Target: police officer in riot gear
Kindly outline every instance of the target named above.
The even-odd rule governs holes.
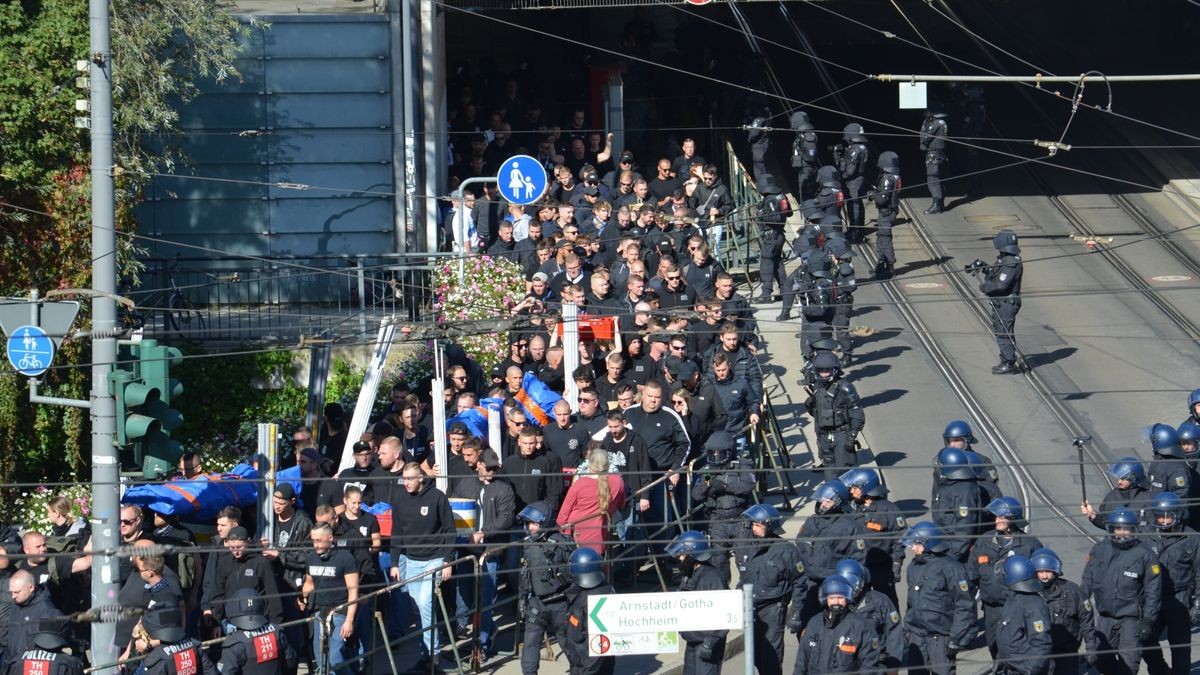
[[[1167,668],[1161,651],[1153,645],[1145,651],[1144,657],[1151,675],[1186,675],[1191,669],[1191,628],[1200,625],[1200,540],[1195,530],[1184,525],[1184,502],[1174,492],[1162,492],[1156,496],[1150,508],[1150,524],[1154,531],[1146,537],[1146,542],[1157,555],[1162,575],[1162,606],[1160,623],[1164,623],[1171,654],[1171,668]]]
[[[813,357],[812,365],[816,378],[815,386],[808,389],[809,396],[805,403],[806,408],[814,421],[820,457],[826,476],[832,478],[843,472],[838,470],[856,466],[855,438],[865,425],[865,416],[858,393],[852,384],[842,378],[841,368],[837,358],[830,352],[822,352]]]
[[[797,297],[803,290],[809,279],[809,262],[818,258],[831,259],[824,235],[820,228],[818,215],[817,220],[808,222],[801,230],[792,243],[792,256],[799,261],[787,278],[782,288],[783,297],[781,311],[775,320],[786,321],[791,318],[791,311]],[[827,269],[833,263],[829,262],[821,266]],[[807,300],[802,295],[800,299],[802,304]]]
[[[934,101],[929,104],[924,121],[920,130],[920,149],[924,154],[927,184],[932,198],[932,205],[923,213],[934,214],[944,212],[944,196],[941,179],[947,160],[945,149],[948,132],[947,114],[939,102]]]
[[[845,237],[841,227],[842,221],[841,209],[844,203],[844,194],[841,184],[839,170],[834,166],[826,165],[819,168],[817,172],[818,192],[814,198],[816,210],[821,213],[821,221],[827,237],[834,236]]]
[[[1154,494],[1165,491],[1173,492],[1182,499],[1186,499],[1190,491],[1190,471],[1185,461],[1176,430],[1169,425],[1159,423],[1152,426],[1149,434],[1154,457],[1147,470],[1149,493]],[[1185,518],[1188,509],[1185,504]]]
[[[1062,560],[1052,549],[1043,548],[1033,552],[1031,559],[1036,575],[1042,586],[1041,595],[1046,602],[1051,615],[1051,625],[1052,655],[1050,670],[1051,675],[1076,675],[1079,671],[1079,657],[1077,653],[1081,644],[1086,644],[1089,653],[1086,658],[1089,666],[1095,665],[1096,638],[1091,600],[1084,597],[1079,585],[1062,577]]]
[[[1143,466],[1136,457],[1123,457],[1109,467],[1107,474],[1116,481],[1116,485],[1103,499],[1098,510],[1085,500],[1081,506],[1081,513],[1098,528],[1107,529],[1107,518],[1110,513],[1118,509],[1131,509],[1137,515],[1140,523],[1142,513],[1148,505],[1149,497],[1146,491],[1146,476]]]
[[[12,654],[5,671],[6,675],[84,675],[84,664],[77,656],[64,653],[63,649],[69,645],[60,619],[40,620],[37,631],[32,636],[32,646],[21,654]]]
[[[983,607],[986,641],[992,657],[996,659],[998,646],[997,631],[1004,615],[1003,610],[1008,593],[1005,587],[1005,578],[1002,573],[1002,565],[1013,556],[1030,557],[1035,550],[1042,548],[1041,542],[1035,537],[1024,532],[1026,524],[1022,507],[1017,498],[1006,496],[995,499],[986,506],[986,510],[995,520],[995,526],[990,534],[984,534],[975,541],[966,566],[969,580],[979,591],[979,599]]]
[[[952,558],[965,564],[974,535],[979,532],[983,517],[982,493],[979,489],[975,470],[969,462],[967,451],[944,447],[937,455],[937,465],[940,479],[946,482],[943,486],[935,489],[931,511],[932,518],[944,534],[946,548]]]
[[[858,243],[864,238],[865,210],[863,202],[865,175],[868,167],[869,155],[865,133],[861,123],[849,123],[844,128],[842,145],[836,146],[835,158],[837,162],[841,180],[846,189],[847,231],[847,240],[852,243]]]
[[[853,591],[849,583],[841,577],[833,576],[822,583],[819,593],[821,611],[809,620],[802,635],[793,675],[823,675],[837,673],[872,672],[880,663],[879,638],[866,615],[851,610]]]
[[[848,488],[839,479],[829,479],[818,485],[811,497],[816,505],[814,514],[806,519],[796,539],[796,544],[802,558],[806,563],[809,576],[816,583],[836,574],[836,566],[839,561],[850,559],[861,563],[866,561],[866,530],[859,518],[850,512],[850,497]]]
[[[1197,469],[1200,464],[1200,425],[1189,422],[1184,422],[1176,430],[1181,450],[1182,450],[1188,472],[1189,491],[1185,504],[1194,505],[1200,504],[1200,474]],[[1193,529],[1200,527],[1200,507],[1188,508],[1187,525]]]
[[[1000,364],[992,368],[992,374],[1006,374],[1020,372],[1016,362],[1016,348],[1014,334],[1015,320],[1021,306],[1020,298],[1023,269],[1017,235],[1009,230],[1003,230],[995,235],[993,243],[998,253],[996,262],[989,267],[977,259],[967,267],[968,271],[982,271],[984,276],[979,285],[980,291],[989,298],[992,306],[991,327],[999,349]]]
[[[760,273],[761,293],[751,301],[758,304],[773,302],[773,289],[777,281],[782,295],[786,274],[782,262],[782,253],[785,242],[784,229],[790,206],[784,189],[766,167],[766,156],[770,143],[769,137],[765,129],[766,117],[755,117],[748,127],[756,185],[762,199],[759,204],[757,218],[760,229]]]
[[[974,630],[976,610],[964,567],[949,554],[940,529],[934,523],[923,521],[913,525],[900,541],[914,552],[906,574],[907,585],[906,610],[904,617],[904,631],[907,648],[907,664],[914,675],[950,675],[955,672],[956,654],[968,644]]]
[[[994,657],[997,662],[993,672],[999,675],[1047,675],[1052,651],[1051,616],[1047,603],[1040,595],[1041,585],[1035,577],[1034,564],[1026,555],[1013,554],[1003,561],[1003,576],[1008,594],[1001,610],[995,634],[996,650]]]
[[[192,637],[188,637],[182,626],[184,619],[176,607],[153,608],[142,616],[142,624],[150,639],[150,650],[142,662],[146,675],[216,675],[217,671],[198,640]]]
[[[753,584],[754,618],[753,622],[755,667],[759,675],[780,675],[783,656],[783,632],[786,616],[788,628],[797,633],[802,626],[800,611],[810,583],[805,566],[795,545],[780,538],[783,531],[779,512],[770,504],[756,504],[741,514],[750,524],[751,541],[739,543],[734,549],[735,559],[739,572],[739,588],[746,584]],[[790,616],[788,612],[789,603],[792,608]]]
[[[875,203],[877,210],[876,252],[878,260],[874,274],[876,279],[881,280],[891,278],[896,260],[894,249],[892,232],[898,212],[902,184],[900,174],[899,159],[896,152],[886,151],[880,154],[877,163],[879,174],[873,190],[868,193],[868,198]]]
[[[833,292],[832,298],[834,310],[831,324],[841,351],[840,361],[843,368],[848,367],[853,362],[853,344],[849,329],[853,308],[853,295],[857,287],[855,273],[851,260],[854,255],[845,240],[835,240],[830,248],[833,261],[831,269]]]
[[[852,500],[851,511],[861,519],[867,532],[867,550],[865,566],[869,573],[867,580],[873,589],[882,593],[894,604],[898,606],[895,584],[900,580],[901,568],[905,555],[904,548],[899,541],[899,536],[907,527],[906,521],[898,506],[886,498],[887,491],[875,470],[867,468],[855,468],[843,474],[840,479],[848,488]]]
[[[566,643],[568,602],[565,591],[572,581],[567,568],[574,545],[570,538],[556,531],[547,532],[543,527],[553,529],[552,510],[548,502],[538,501],[527,505],[517,516],[517,520],[523,522],[526,533],[522,548],[524,562],[520,571],[518,597],[519,601],[518,611],[524,623],[523,648],[520,655],[522,675],[534,675],[538,672],[540,648],[548,632],[557,636],[561,643]]]
[[[796,133],[794,141],[791,161],[792,167],[798,169],[798,182],[800,198],[803,201],[811,198],[817,192],[817,185],[815,180],[816,172],[820,164],[817,136],[806,112],[796,111],[790,115],[790,126]]]
[[[835,569],[837,577],[845,579],[852,586],[851,611],[865,615],[879,638],[881,648],[880,665],[890,671],[898,670],[903,664],[905,646],[900,616],[896,604],[890,598],[871,587],[871,573],[857,561],[848,559],[838,563]]]
[[[253,588],[243,588],[236,591],[224,604],[224,616],[236,629],[226,637],[222,644],[218,669],[222,675],[281,675],[285,672],[293,672],[297,663],[297,655],[281,630],[270,622],[266,615],[266,607],[263,597]]]
[[[1135,512],[1126,508],[1119,508],[1107,514],[1105,523],[1110,536],[1093,545],[1080,583],[1084,597],[1092,599],[1098,636],[1098,663],[1101,673],[1136,674],[1143,648],[1156,638],[1162,603],[1162,580],[1161,569],[1154,551],[1136,535],[1140,519]]]
[[[693,530],[682,532],[666,549],[666,553],[676,559],[683,577],[678,591],[705,591],[724,590],[728,588],[728,582],[722,579],[721,573],[712,565],[712,553],[709,540],[703,533]],[[683,674],[688,675],[714,675],[719,674],[724,657],[727,630],[711,630],[707,631],[684,631],[679,633],[685,644]]]
[[[1195,389],[1189,394],[1187,406],[1188,406],[1188,415],[1183,422],[1189,422],[1195,424],[1200,425],[1200,389]]]
[[[602,559],[599,553],[589,547],[580,547],[570,554],[569,569],[574,582],[564,591],[568,601],[566,636],[563,647],[571,666],[571,675],[610,675],[615,671],[615,656],[589,657],[588,652],[588,596],[593,595],[610,595],[616,592],[604,576]]]
[[[801,324],[801,350],[807,360],[814,357],[813,342],[827,335],[832,335],[832,324],[836,310],[833,302],[834,296],[834,286],[831,256],[823,255],[825,250],[814,250],[802,267],[802,276],[793,288],[800,299],[803,320]]]
[[[752,498],[752,494],[756,484],[753,459],[734,457],[735,442],[731,435],[721,430],[712,433],[705,443],[706,463],[692,488],[692,500],[704,505],[704,518],[709,522],[708,531],[711,540],[721,547],[744,538],[747,534],[744,521],[740,517]],[[722,579],[728,584],[730,577],[729,556],[723,552],[714,551],[712,564],[722,575]]]
[[[946,426],[942,435],[944,446],[971,452],[974,456],[968,455],[969,461],[978,460],[976,467],[977,482],[984,494],[984,504],[988,503],[1002,495],[998,485],[999,476],[997,471],[990,459],[978,451],[973,445],[978,442],[974,436],[971,427],[966,421],[957,419],[949,422]],[[938,473],[935,468],[934,477],[936,486],[939,481]]]

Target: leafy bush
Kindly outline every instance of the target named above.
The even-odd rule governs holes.
[[[439,323],[445,323],[496,318],[509,315],[512,308],[525,296],[525,285],[521,266],[504,259],[484,255],[471,258],[465,262],[464,282],[459,284],[457,264],[445,264],[435,269],[434,284]],[[486,372],[507,356],[507,331],[497,331],[488,333],[462,337],[456,341]]]

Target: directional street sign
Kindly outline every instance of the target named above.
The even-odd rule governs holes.
[[[55,349],[54,343],[43,330],[37,327],[25,325],[15,329],[7,341],[7,357],[10,364],[22,375],[32,377],[40,375],[48,370],[53,360]]]
[[[539,200],[547,189],[548,181],[545,169],[539,161],[527,155],[516,155],[504,161],[497,173],[498,190],[503,198],[511,203],[521,205],[531,204]]]
[[[601,595],[588,598],[589,637],[589,654],[593,656],[640,653],[662,653],[670,650],[670,634],[682,631],[735,630],[743,629],[745,624],[743,591],[738,590]],[[649,649],[654,651],[628,651],[635,649]]]
[[[61,345],[62,340],[71,327],[80,308],[79,301],[52,301],[40,300],[38,309],[39,317],[36,323],[50,335],[56,347]],[[31,323],[31,300],[27,298],[0,298],[0,328],[6,336],[12,336],[18,327]]]

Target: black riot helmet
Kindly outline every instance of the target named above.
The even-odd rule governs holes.
[[[897,153],[890,151],[884,151],[879,156],[877,162],[878,168],[882,171],[893,174],[898,175],[900,170],[899,159]]]
[[[1018,238],[1015,232],[1005,229],[996,234],[993,241],[994,246],[999,252],[1011,255],[1020,255],[1020,250],[1018,244]]]
[[[790,115],[790,125],[793,130],[798,131],[812,131],[814,128],[810,121],[807,113],[802,111],[796,111]]]
[[[708,462],[710,466],[722,465],[729,461],[732,452],[736,444],[732,436],[723,430],[719,430],[712,433],[706,441],[704,445]]]
[[[866,143],[865,131],[860,123],[849,123],[844,127],[843,134],[843,139],[848,143]]]
[[[831,261],[828,256],[821,255],[811,256],[808,261],[808,272],[810,276],[817,278],[828,278],[830,274]]]
[[[812,369],[816,377],[818,382],[827,382],[839,375],[841,370],[839,361],[836,355],[828,351],[820,351],[813,356],[812,363]],[[832,375],[828,378],[824,378],[819,375],[820,371],[831,371]]]
[[[927,114],[936,118],[945,118],[948,116],[946,112],[944,104],[940,101],[936,100],[931,100],[927,105]]]
[[[817,181],[823,187],[837,189],[841,189],[841,182],[838,176],[837,168],[827,165],[819,168],[817,174]]]

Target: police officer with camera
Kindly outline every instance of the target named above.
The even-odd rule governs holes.
[[[864,192],[865,174],[868,166],[869,156],[864,129],[860,123],[850,123],[844,127],[843,142],[835,152],[841,180],[846,190],[846,207],[848,219],[847,230],[847,240],[851,243],[857,243],[863,239],[863,231],[865,223],[865,208],[862,200]]]
[[[1009,230],[1002,230],[993,238],[993,244],[998,253],[996,262],[991,266],[977,259],[964,268],[973,275],[984,274],[979,286],[980,291],[989,298],[992,306],[992,329],[999,348],[1000,363],[991,369],[993,374],[1007,374],[1021,372],[1016,363],[1016,349],[1014,335],[1015,318],[1021,307],[1020,297],[1023,268],[1017,234]]]
[[[720,542],[734,542],[745,537],[747,533],[744,522],[740,516],[752,498],[752,494],[756,485],[753,459],[734,457],[735,440],[728,432],[720,430],[712,433],[705,443],[706,463],[692,488],[693,501],[704,504],[704,517],[709,523],[708,532],[712,541]],[[723,553],[714,552],[713,564],[727,584],[730,578],[730,568],[728,556]]]
[[[790,126],[796,133],[793,143],[792,166],[798,170],[798,183],[801,201],[811,198],[817,192],[816,172],[820,165],[818,150],[817,136],[806,112],[796,111],[790,117]]]
[[[921,128],[919,146],[925,157],[926,178],[932,201],[931,206],[923,212],[929,214],[938,214],[944,211],[944,195],[941,182],[942,171],[947,162],[945,151],[946,139],[948,132],[947,114],[942,104],[936,101],[929,104],[925,118]]]

